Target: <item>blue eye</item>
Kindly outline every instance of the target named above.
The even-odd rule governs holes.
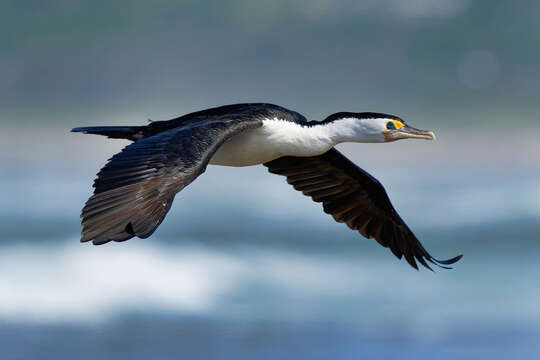
[[[395,124],[391,121],[388,121],[386,125],[387,129],[392,130],[396,130]]]

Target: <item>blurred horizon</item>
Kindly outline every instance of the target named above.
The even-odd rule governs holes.
[[[318,119],[337,111],[374,111],[402,114],[408,119],[420,118],[451,125],[458,124],[484,128],[494,126],[506,128],[519,124],[538,125],[536,100],[540,87],[540,50],[535,45],[539,40],[540,5],[531,0],[516,5],[505,1],[452,1],[415,0],[404,4],[396,0],[355,2],[318,0],[308,4],[298,1],[266,1],[255,4],[242,0],[226,2],[162,1],[151,7],[141,0],[118,4],[97,4],[87,1],[58,1],[48,3],[7,1],[1,4],[0,19],[6,31],[2,32],[2,57],[0,63],[0,116],[8,124],[17,119],[17,125],[35,125],[45,122],[100,124],[121,117],[164,119],[204,108],[238,102],[272,102],[305,113],[308,118]]]
[[[20,2],[12,0],[0,2],[0,165],[0,185],[4,190],[0,215],[0,345],[4,359],[167,359],[171,358],[246,359],[304,358],[367,359],[437,358],[444,359],[537,359],[540,355],[540,287],[537,282],[540,220],[540,158],[538,104],[540,84],[540,2],[411,0],[267,1],[135,1],[113,3],[65,0]],[[415,127],[434,131],[438,141],[402,141],[389,144],[339,144],[338,149],[384,185],[396,209],[433,257],[442,259],[464,254],[453,270],[415,271],[384,248],[337,223],[316,204],[263,167],[232,168],[213,166],[177,196],[168,216],[151,238],[98,246],[79,243],[79,212],[92,190],[93,178],[106,161],[129,142],[69,132],[72,127],[100,125],[140,125],[219,105],[245,102],[273,102],[318,121],[337,111],[374,111],[398,115]]]

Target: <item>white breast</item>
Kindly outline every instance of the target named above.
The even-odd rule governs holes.
[[[325,126],[316,126],[310,127],[275,118],[263,121],[262,127],[244,132],[232,138],[220,147],[209,163],[211,164],[229,166],[247,166],[265,163],[282,156],[313,156],[322,154],[335,145],[332,141]]]

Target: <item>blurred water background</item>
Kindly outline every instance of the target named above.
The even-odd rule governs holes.
[[[417,359],[540,358],[540,239],[540,158],[538,104],[540,85],[540,3],[533,1],[347,1],[156,1],[97,2],[96,1],[1,1],[0,6],[0,189],[0,351],[2,359],[301,359]],[[438,142],[405,141],[389,144],[348,144],[338,148],[384,183],[395,206],[435,258],[466,254],[453,270],[416,271],[371,240],[366,240],[321,212],[320,206],[293,190],[281,177],[268,174],[263,166],[246,168],[212,167],[178,196],[166,220],[151,238],[97,247],[79,243],[79,211],[90,193],[93,178],[106,159],[128,143],[94,136],[68,133],[74,126],[140,124],[222,104],[257,101],[277,103],[317,120],[337,111],[376,111],[400,115],[413,126],[435,130]]]

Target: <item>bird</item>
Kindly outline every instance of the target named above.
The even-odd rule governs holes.
[[[154,121],[142,126],[101,126],[72,128],[72,132],[100,135],[115,139],[126,139],[133,142],[112,157],[98,173],[93,185],[94,192],[81,211],[81,241],[101,245],[111,241],[120,242],[136,237],[148,239],[162,222],[171,207],[176,194],[202,174],[209,164],[238,167],[263,164],[273,174],[285,176],[288,183],[314,201],[322,204],[323,211],[368,239],[372,238],[392,252],[399,259],[403,258],[418,271],[418,263],[432,271],[430,264],[445,268],[461,259],[462,255],[446,260],[438,260],[430,255],[394,208],[384,188],[379,181],[345,157],[335,146],[343,142],[366,143],[383,143],[406,139],[435,140],[434,132],[416,129],[397,116],[371,112],[340,112],[332,114],[321,121],[309,120],[299,113],[270,103],[242,103],[211,108],[191,113],[168,120]]]

